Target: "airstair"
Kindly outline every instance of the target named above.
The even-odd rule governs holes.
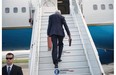
[[[70,46],[69,47],[68,36],[65,36],[64,41],[64,47],[62,55],[62,62],[59,63],[59,74],[57,75],[105,75],[100,63],[98,54],[95,46],[91,37],[85,21],[81,12],[77,1],[75,0],[70,0],[71,7],[70,5],[71,10],[71,14],[63,15],[65,18],[71,33],[72,39],[72,45]],[[51,12],[46,14],[42,14],[42,8],[38,3],[38,9],[37,7],[35,13],[34,18],[34,22],[32,36],[31,45],[30,50],[31,48],[30,57],[29,67],[30,71],[30,75],[56,75],[54,71],[55,71],[54,66],[52,61],[51,52],[53,51],[48,51],[47,44],[47,33],[48,19]]]

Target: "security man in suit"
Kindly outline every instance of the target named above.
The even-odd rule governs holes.
[[[23,75],[23,73],[21,67],[17,66],[13,64],[14,56],[15,55],[11,53],[7,53],[6,58],[6,60],[7,64],[3,67],[2,68],[2,75]]]
[[[68,35],[69,39],[71,39],[71,35],[68,27],[65,19],[61,14],[60,10],[58,10],[55,12],[56,13],[49,16],[49,21],[48,25],[47,34],[50,38],[51,36],[53,46],[52,55],[53,63],[55,66],[55,68],[58,68],[58,62],[61,62],[62,61],[61,58],[63,47],[63,39],[65,35],[63,27],[63,25]],[[57,46],[59,46],[59,50],[57,50]]]

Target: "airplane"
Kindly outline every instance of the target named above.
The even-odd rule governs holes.
[[[34,0],[2,0],[2,50],[5,51],[9,50],[13,51],[14,50],[29,50],[30,46],[32,30],[32,26],[33,26],[31,22],[33,21],[34,14],[35,8]],[[81,11],[85,20],[87,24],[92,37],[95,44],[102,62],[102,63],[106,63],[113,62],[114,44],[114,23],[113,19],[114,15],[114,1],[112,0],[91,0],[87,1],[83,0],[78,0],[79,5],[81,9]],[[57,6],[60,11],[61,9],[61,13],[64,14],[70,14],[70,1],[72,0],[57,0]],[[106,57],[110,58],[109,61],[103,60],[105,61],[102,61],[105,57],[106,60]],[[47,1],[51,1],[53,0],[49,0]],[[47,0],[43,0],[45,1]],[[47,4],[46,6],[48,6]]]

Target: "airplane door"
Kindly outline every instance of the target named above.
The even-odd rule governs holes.
[[[57,3],[58,7],[58,10],[62,11],[61,12],[61,14],[70,14],[69,1],[70,0],[58,0],[58,5]]]

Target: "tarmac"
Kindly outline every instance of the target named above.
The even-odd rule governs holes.
[[[111,64],[106,64],[102,65],[104,71],[106,75],[114,75],[114,63],[109,63]]]

